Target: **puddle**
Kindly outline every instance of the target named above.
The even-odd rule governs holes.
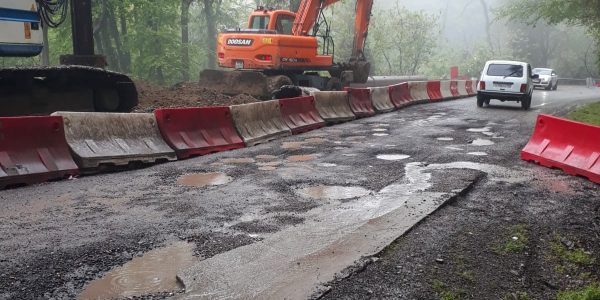
[[[281,148],[286,149],[298,149],[303,148],[301,147],[305,145],[305,142],[283,142]]]
[[[385,136],[389,136],[389,134],[385,133],[374,133],[373,136],[378,136],[380,137]]]
[[[369,194],[370,191],[361,187],[330,186],[314,186],[312,187],[308,187],[297,190],[298,193],[306,197],[315,199],[328,200],[343,200],[361,197]]]
[[[491,128],[489,127],[484,127],[482,128],[470,128],[466,130],[469,132],[478,132],[482,133],[483,132],[487,132],[491,130]]]
[[[221,162],[229,164],[240,164],[249,163],[253,163],[256,161],[252,158],[225,158],[220,160]]]
[[[272,160],[277,159],[277,156],[271,155],[257,155],[255,158],[259,160]]]
[[[269,162],[263,162],[257,163],[258,166],[265,167],[272,167],[281,165],[284,162],[280,161],[271,161]]]
[[[471,142],[471,144],[475,146],[485,146],[494,145],[495,143],[493,141],[485,139],[477,139]]]
[[[196,173],[184,175],[178,178],[177,183],[183,185],[195,187],[200,187],[221,185],[226,184],[232,181],[232,177],[228,176],[223,173]]]
[[[451,137],[440,137],[438,138],[437,139],[437,140],[442,141],[452,141],[455,139]]]
[[[462,151],[463,149],[461,148],[449,146],[448,146],[444,148],[451,150]]]
[[[176,277],[177,272],[181,269],[190,265],[196,261],[193,255],[194,244],[185,242],[178,242],[169,246],[148,252],[141,257],[137,257],[120,267],[115,268],[104,276],[89,283],[78,297],[78,299],[102,299],[127,298],[163,292],[175,292],[181,290],[183,287]]]
[[[361,140],[366,139],[366,136],[352,136],[345,138],[345,140],[350,141],[357,141]]]
[[[467,155],[481,156],[485,156],[489,155],[485,152],[470,152],[466,154],[469,154]]]
[[[325,138],[317,137],[315,138],[310,138],[303,141],[307,143],[321,144],[326,142],[327,140]]]
[[[374,132],[385,132],[389,130],[386,128],[375,128],[371,130]]]
[[[395,161],[396,160],[403,160],[411,157],[409,155],[397,154],[381,154],[376,156],[378,157],[376,158],[383,160]]]
[[[337,164],[329,163],[320,163],[322,164],[318,164],[318,166],[323,167],[337,167]]]
[[[316,159],[316,155],[312,154],[308,155],[296,155],[290,156],[286,159],[289,161],[296,162],[310,161]]]

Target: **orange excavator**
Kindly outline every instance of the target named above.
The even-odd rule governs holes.
[[[231,95],[245,93],[261,98],[269,98],[274,91],[285,85],[291,85],[316,88],[320,90],[340,90],[352,82],[365,83],[369,77],[370,63],[365,59],[364,50],[373,3],[373,0],[357,0],[355,10],[354,39],[351,57],[348,62],[334,63],[335,44],[330,34],[330,25],[327,21],[323,12],[324,9],[341,0],[302,0],[297,11],[277,10],[259,7],[250,15],[247,29],[227,29],[219,34],[217,45],[218,65],[223,68],[235,69],[235,71],[204,70],[201,74],[201,83]]]

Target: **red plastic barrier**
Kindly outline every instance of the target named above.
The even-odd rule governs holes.
[[[302,97],[286,99],[280,99],[279,101],[282,117],[287,126],[291,129],[293,135],[324,127],[326,124],[317,111],[315,104],[315,100],[313,96],[309,96],[307,97]]]
[[[413,99],[410,93],[409,84],[406,82],[390,86],[389,89],[390,98],[393,104],[398,108],[406,106],[410,104]]]
[[[467,80],[466,82],[466,86],[467,94],[470,96],[476,95],[475,94],[473,90],[473,81],[471,80]]]
[[[62,117],[46,116],[43,117],[8,117],[0,118],[0,188],[16,185],[37,183],[74,176],[80,172],[71,155],[65,137]]]
[[[451,92],[453,97],[459,97],[460,95],[458,88],[458,82],[454,80],[452,81],[451,82],[451,87],[450,85]]]
[[[375,115],[375,111],[370,98],[370,89],[366,88],[345,88],[349,95],[349,103],[351,108],[354,113],[358,118],[365,117],[369,117]]]
[[[559,168],[571,175],[577,175],[587,177],[593,182],[600,183],[600,127],[559,118],[543,114],[538,116],[537,123],[533,134],[529,142],[521,152],[521,158],[524,160],[537,162],[543,166]]]
[[[163,139],[175,150],[178,158],[182,159],[197,155],[203,155],[211,153],[236,149],[245,147],[244,142],[236,131],[232,120],[232,116],[229,107],[198,107],[194,108],[157,109],[154,114]]]
[[[428,81],[427,84],[427,92],[429,97],[431,101],[438,101],[444,98],[442,96],[441,93],[441,85],[440,81]]]

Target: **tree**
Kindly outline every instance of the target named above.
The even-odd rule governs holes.
[[[537,24],[542,20],[552,25],[563,23],[576,26],[582,26],[588,29],[588,31],[595,39],[597,43],[596,50],[596,55],[600,57],[600,26],[600,0],[546,0],[542,1],[530,0],[512,0],[497,13],[501,16],[509,19],[513,21],[523,21],[531,25]],[[600,64],[596,67],[600,70]]]

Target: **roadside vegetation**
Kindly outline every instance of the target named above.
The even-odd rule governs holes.
[[[499,243],[495,244],[492,248],[495,253],[501,255],[515,254],[523,252],[526,249],[529,237],[528,236],[528,229],[526,225],[522,224],[518,224],[510,227],[507,234],[505,239]]]
[[[466,77],[478,77],[485,62],[491,59],[506,59],[526,61],[537,67],[551,67],[558,70],[560,76],[574,78],[597,77],[594,39],[597,35],[592,21],[597,16],[593,14],[581,20],[576,18],[579,10],[592,13],[582,1],[488,0],[425,1],[421,0],[377,0],[372,15],[365,53],[372,66],[372,75],[423,75],[433,78],[448,79],[450,66],[458,66],[460,74]],[[95,52],[106,56],[109,69],[129,75],[135,79],[166,86],[189,81],[198,81],[200,70],[216,68],[216,35],[220,30],[246,26],[248,15],[258,6],[296,10],[301,0],[183,0],[160,2],[148,0],[91,0],[93,7]],[[344,0],[326,9],[323,14],[331,25],[331,35],[335,43],[335,61],[342,62],[349,60],[354,33],[355,0]],[[70,19],[61,26],[49,29],[49,60],[51,65],[58,65],[60,55],[71,52]],[[37,65],[42,64],[41,57],[28,58],[0,58],[0,66]],[[572,9],[556,16],[546,13],[565,10],[556,8],[561,2]],[[322,35],[326,29],[321,26]]]
[[[567,116],[567,118],[577,121],[594,125],[600,126],[600,101],[595,103],[589,104],[581,107],[571,112]]]

